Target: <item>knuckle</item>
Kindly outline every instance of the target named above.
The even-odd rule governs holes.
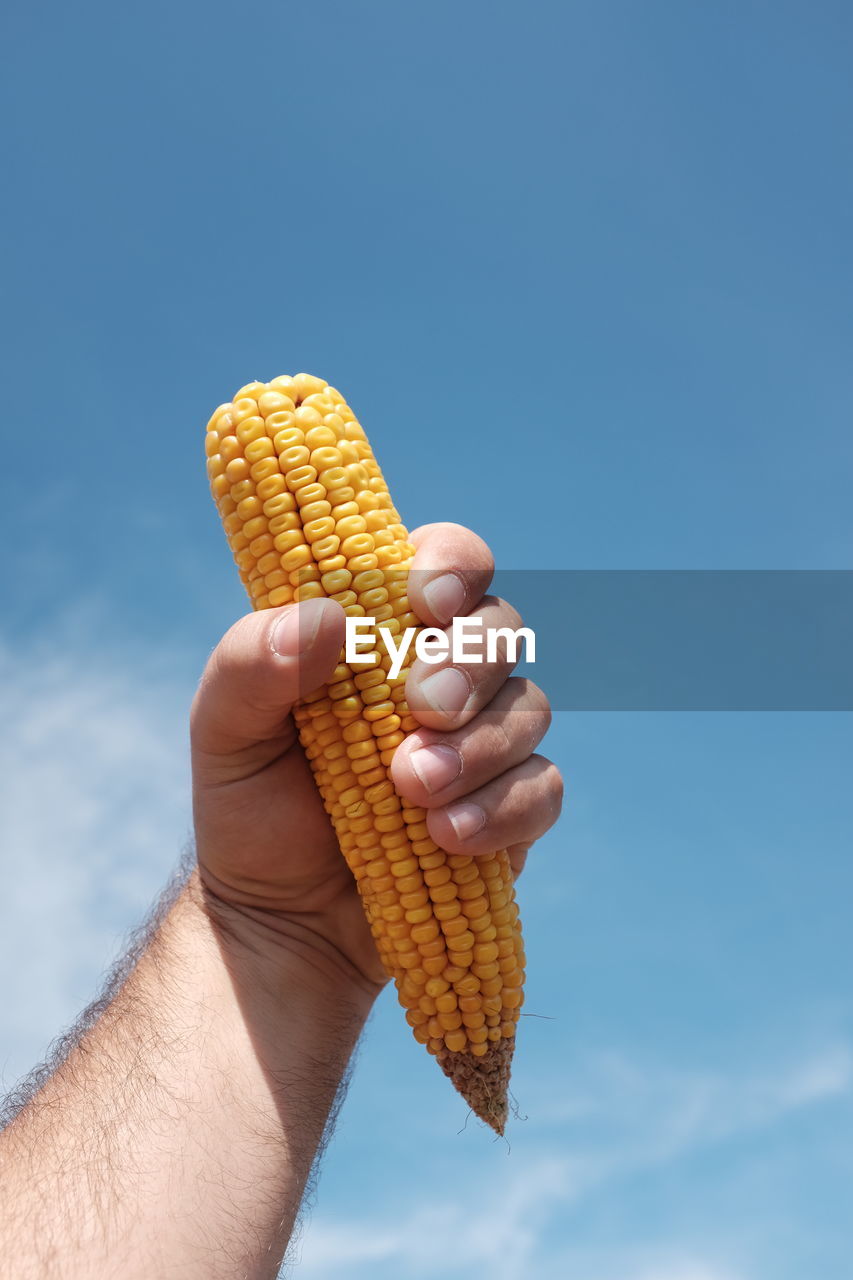
[[[512,676],[506,682],[506,709],[497,719],[503,729],[504,719],[512,723],[512,737],[517,753],[522,747],[525,758],[530,756],[549,728],[551,721],[550,704],[541,689],[526,677]],[[509,743],[509,733],[504,729],[506,739]]]
[[[255,705],[258,701],[262,701],[273,659],[271,646],[266,639],[267,632],[259,621],[261,614],[251,614],[238,619],[222,637],[209,656],[192,704],[191,717],[198,717],[203,704],[219,700],[238,688],[247,705]]]
[[[533,765],[539,777],[539,783],[542,793],[543,802],[553,815],[552,821],[556,819],[561,809],[564,795],[564,784],[561,772],[555,764],[546,757],[536,754],[530,757],[530,764]]]
[[[510,627],[516,631],[522,624],[522,619],[520,614],[513,605],[500,596],[490,595],[483,598],[483,608],[488,607],[490,611],[498,615],[496,622],[500,627]]]
[[[447,816],[445,807],[427,810],[427,829],[433,841],[447,852],[452,853],[462,852],[461,843],[456,836],[451,823]]]
[[[553,714],[550,700],[543,690],[536,683],[530,682],[530,688],[538,709],[545,731],[549,729],[553,721]]]
[[[191,702],[189,717],[189,725],[190,739],[194,741],[198,732],[201,713],[201,707],[205,694],[205,680],[204,675],[199,682]]]
[[[486,747],[484,754],[493,759],[500,761],[510,758],[513,753],[513,743],[509,733],[502,719],[498,719],[490,726],[491,730],[486,739]]]
[[[200,723],[204,718],[206,706],[215,695],[216,689],[231,678],[234,668],[234,651],[235,643],[234,634],[240,623],[235,623],[218,642],[208,657],[194,693],[190,707],[189,724],[191,739],[197,734]]]
[[[449,534],[464,541],[466,545],[465,549],[469,567],[475,570],[488,571],[490,575],[494,564],[493,556],[490,548],[482,537],[466,526],[452,522],[448,522],[441,527]]]
[[[561,813],[565,790],[563,778],[558,768],[550,762],[548,773],[549,797],[554,819]]]
[[[491,580],[494,570],[494,559],[490,548],[480,536],[465,526],[452,522],[440,522],[422,526],[413,532],[412,537],[416,539],[417,554],[421,559],[415,561],[415,570],[425,569],[424,561],[428,560],[433,568],[454,568],[468,580],[473,594],[479,599]]]
[[[209,660],[207,671],[210,676],[220,679],[230,679],[242,664],[240,659],[244,648],[243,635],[245,628],[245,619],[239,619],[226,632],[213,651]]]
[[[519,681],[521,688],[520,696],[523,702],[530,704],[529,713],[536,723],[538,732],[537,742],[551,726],[553,717],[550,701],[542,689],[533,681],[525,677],[514,677],[513,679]]]

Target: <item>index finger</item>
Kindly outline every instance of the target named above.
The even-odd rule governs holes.
[[[444,627],[454,617],[466,615],[477,606],[487,591],[494,571],[494,559],[488,546],[479,536],[463,526],[452,523],[438,523],[422,526],[411,534],[411,541],[416,548],[416,553],[408,579],[408,596],[412,609],[425,624]]]

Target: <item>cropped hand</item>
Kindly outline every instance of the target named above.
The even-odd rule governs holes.
[[[213,902],[303,947],[313,947],[348,977],[377,990],[387,979],[364,917],[355,882],[343,858],[299,742],[291,711],[294,702],[326,682],[338,662],[344,641],[344,613],[333,600],[313,600],[247,615],[232,627],[211,655],[193,704],[191,727],[196,845],[201,878]],[[445,850],[477,856],[507,847],[518,871],[531,844],[558,817],[563,787],[556,767],[533,752],[550,724],[547,700],[533,683],[511,676],[511,663],[453,664],[450,658],[437,666],[416,661],[407,679],[407,701],[423,728],[409,735],[395,755],[391,772],[399,792],[427,809],[430,835]],[[481,539],[461,526],[438,523],[412,534],[417,550],[408,590],[412,608],[424,624],[443,627],[455,616],[480,614],[486,626],[518,628],[520,622],[511,605],[485,594],[494,569],[491,554]]]

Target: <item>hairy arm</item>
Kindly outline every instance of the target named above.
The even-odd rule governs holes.
[[[14,1257],[17,1280],[67,1278],[148,1280],[152,1277],[275,1277],[324,1132],[375,992],[333,948],[297,926],[273,926],[263,915],[212,901],[194,872],[153,930],[130,973],[106,1008],[0,1136],[0,1256]]]

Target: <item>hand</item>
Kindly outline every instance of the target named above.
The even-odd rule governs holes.
[[[217,904],[301,946],[315,947],[323,961],[376,992],[387,979],[374,946],[353,879],[344,862],[289,714],[294,701],[325,683],[337,663],[344,641],[344,613],[334,601],[316,600],[245,616],[231,628],[211,656],[193,704],[191,726],[196,842],[201,879]],[[557,819],[563,790],[557,768],[532,752],[549,726],[550,714],[545,696],[529,681],[511,678],[508,663],[455,667],[448,661],[434,667],[416,661],[407,681],[407,700],[424,728],[406,738],[393,761],[393,779],[401,792],[427,809],[430,834],[447,851],[477,855],[509,847],[517,871],[531,843]],[[451,617],[479,613],[487,626],[519,626],[512,607],[484,594],[494,569],[491,555],[480,538],[457,525],[427,525],[412,536],[417,549],[410,585],[411,606],[423,623],[442,627]]]

